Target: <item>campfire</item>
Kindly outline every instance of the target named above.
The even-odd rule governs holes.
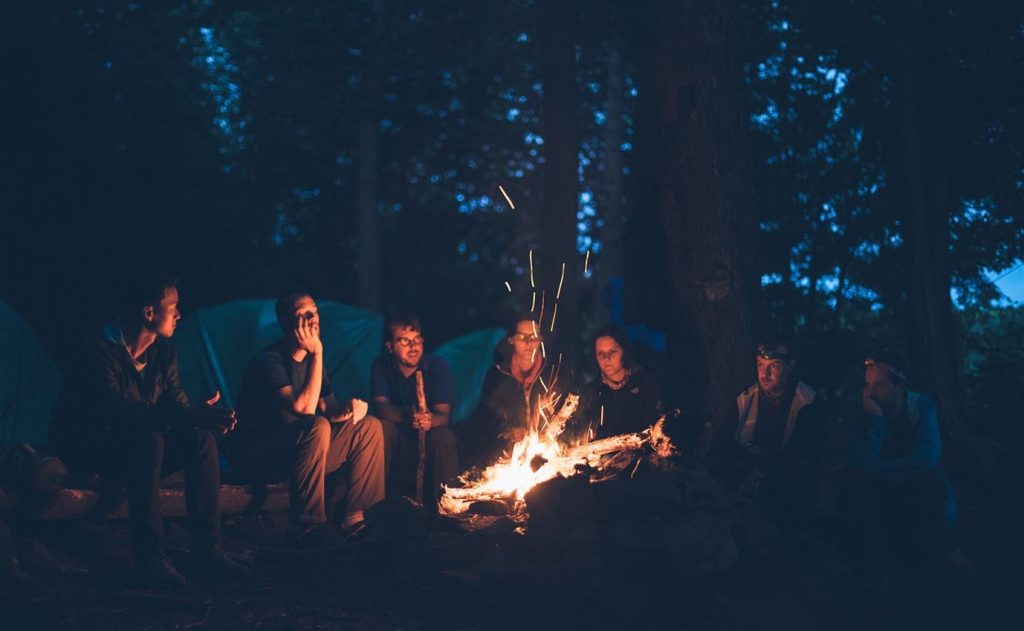
[[[628,450],[636,451],[649,444],[659,457],[669,457],[676,451],[663,431],[665,416],[643,431],[615,436],[590,442],[585,436],[580,444],[573,446],[563,445],[558,438],[578,404],[578,396],[569,394],[558,413],[548,418],[542,417],[541,423],[531,422],[526,435],[495,463],[482,470],[472,470],[460,476],[457,486],[445,487],[438,507],[442,514],[453,515],[466,512],[475,501],[498,501],[509,504],[514,514],[523,514],[525,495],[535,486],[559,476],[568,477],[579,474],[585,467],[602,472],[610,463],[603,457]]]

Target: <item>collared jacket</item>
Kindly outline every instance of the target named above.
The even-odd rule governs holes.
[[[736,443],[742,447],[748,446],[753,443],[758,416],[759,385],[755,383],[737,396],[737,404],[739,416],[739,421],[736,434]],[[782,444],[783,451],[792,438],[797,426],[799,416],[803,408],[813,403],[816,396],[816,391],[804,382],[798,381],[787,415]]]
[[[71,453],[87,448],[98,440],[153,431],[165,431],[189,425],[189,400],[181,385],[175,347],[169,339],[158,338],[139,359],[146,367],[139,373],[123,343],[109,336],[87,343],[78,362],[66,376],[51,416],[49,435],[50,444],[60,452]]]

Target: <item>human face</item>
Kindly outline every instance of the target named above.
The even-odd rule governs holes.
[[[308,295],[297,297],[292,306],[292,313],[290,327],[293,330],[298,329],[300,321],[303,321],[312,326],[312,330],[316,335],[320,334],[318,308],[312,297]]]
[[[791,360],[777,358],[769,359],[757,357],[757,368],[758,382],[761,390],[771,395],[781,394],[789,386],[794,364]]]
[[[406,326],[399,326],[392,328],[391,339],[387,344],[387,348],[393,355],[400,366],[413,369],[418,366],[422,358],[424,341],[420,331],[414,328]]]
[[[535,358],[537,350],[542,340],[539,329],[532,320],[522,320],[516,324],[516,332],[512,337],[508,338],[514,349],[514,353],[520,362],[525,363],[529,363]]]
[[[898,384],[894,382],[890,373],[890,367],[886,364],[876,364],[865,368],[865,379],[864,384],[865,394],[875,401],[882,410],[886,418],[891,418],[897,415],[902,407],[906,384],[902,382]]]
[[[177,323],[181,317],[178,309],[179,295],[176,287],[166,287],[161,299],[157,305],[146,307],[144,315],[148,328],[161,337],[170,338],[174,334]]]
[[[595,339],[595,358],[602,373],[605,377],[614,381],[620,379],[624,369],[622,361],[623,359],[623,349],[613,337],[606,336]]]

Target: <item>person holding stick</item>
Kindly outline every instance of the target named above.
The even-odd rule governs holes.
[[[459,457],[456,438],[449,425],[453,399],[453,385],[449,366],[441,356],[425,352],[419,319],[412,313],[399,313],[389,319],[384,330],[385,352],[374,361],[371,370],[371,397],[375,414],[381,419],[385,443],[385,466],[388,471],[388,494],[419,495],[414,499],[430,507],[435,507],[443,483],[449,483],[459,474]]]

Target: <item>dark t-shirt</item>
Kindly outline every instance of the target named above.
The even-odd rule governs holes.
[[[788,391],[774,398],[760,392],[758,396],[758,416],[754,431],[753,443],[766,453],[774,453],[781,450],[790,408],[795,394],[796,383]]]
[[[403,375],[394,357],[388,353],[377,357],[371,366],[371,398],[386,397],[390,404],[400,407],[415,407],[418,403],[417,398],[415,372],[407,377]],[[429,408],[439,404],[453,405],[453,384],[450,370],[446,361],[438,355],[424,354],[420,362],[419,368],[423,373],[425,397]]]
[[[282,339],[255,355],[247,364],[237,408],[238,423],[232,439],[237,444],[247,443],[270,434],[284,425],[295,421],[299,417],[294,412],[283,408],[274,393],[286,386],[291,386],[295,392],[300,391],[306,382],[314,358],[310,354],[301,362],[294,362]],[[320,397],[326,397],[334,393],[325,369],[322,381]]]

